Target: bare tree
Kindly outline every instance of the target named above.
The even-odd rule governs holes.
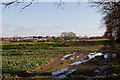
[[[62,32],[61,35],[62,38],[63,36],[65,40],[71,40],[71,39],[76,37],[76,34],[72,32]]]
[[[76,37],[76,34],[73,32],[62,32],[61,35],[63,37]]]
[[[34,3],[32,2],[38,1],[40,0],[28,0],[30,1],[24,0],[10,0],[9,2],[1,1],[0,0],[2,6],[3,4],[4,7],[3,11],[7,8],[8,8],[13,5],[18,5],[23,3],[23,4],[27,2],[28,4],[22,7],[21,11],[26,8],[32,5]],[[59,2],[55,2],[55,6],[58,8],[60,8],[60,6],[63,10],[64,1],[63,3],[62,0],[59,0]]]
[[[105,36],[106,36],[112,40],[115,38],[117,38],[118,41],[120,41],[120,1],[118,1],[114,0],[114,2],[110,1],[112,2],[104,2],[106,1],[100,2],[95,2],[93,5],[93,7],[97,7],[103,16],[103,24],[105,25],[106,29]]]

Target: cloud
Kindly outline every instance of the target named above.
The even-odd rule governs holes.
[[[64,26],[56,26],[58,25],[54,26],[46,26],[32,27],[27,27],[18,25],[14,25],[5,23],[3,25],[3,32],[2,30],[3,36],[27,36],[34,35],[49,36],[53,36],[51,35],[55,36],[59,36],[60,34],[65,28]]]
[[[28,27],[21,25],[15,25],[4,23],[3,24],[3,30],[2,32],[3,36],[34,36],[32,35],[37,36],[60,36],[61,32],[67,31],[71,31],[74,32],[79,36],[90,36],[103,35],[104,31],[105,30],[99,29],[99,31],[97,27],[95,28],[87,28],[75,27],[66,25],[66,26],[61,25],[57,26],[59,25],[47,26],[42,26],[32,27]]]

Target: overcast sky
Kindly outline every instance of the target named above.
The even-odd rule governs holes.
[[[98,13],[96,9],[90,7],[88,3],[86,2],[81,2],[79,6],[78,7],[78,3],[65,3],[63,7],[63,8],[65,9],[61,9],[62,7],[58,8],[54,5],[56,4],[52,2],[35,2],[37,3],[33,3],[32,5],[20,12],[20,9],[27,3],[18,5],[19,6],[12,6],[4,11],[2,15],[2,36],[10,37],[11,36],[60,36],[61,32],[67,31],[71,31],[75,33],[79,36],[100,36],[104,34],[104,28],[100,28],[101,24],[100,25],[102,17],[99,13]]]

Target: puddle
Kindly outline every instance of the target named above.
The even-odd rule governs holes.
[[[65,68],[52,73],[52,77],[53,76],[60,74],[65,71],[68,70],[69,67],[67,67]]]
[[[60,75],[57,77],[55,78],[63,79],[68,77],[65,75]]]
[[[76,58],[79,58],[81,56],[76,56]]]
[[[97,56],[101,56],[105,54],[99,53],[95,53],[97,52],[93,53],[90,53],[88,56],[89,60],[95,58]]]
[[[105,60],[107,58],[113,58],[117,56],[115,53],[106,53],[104,56]]]
[[[99,73],[100,71],[99,70],[95,70],[95,73]]]
[[[97,57],[95,56],[99,56],[104,55],[102,53],[98,53],[94,52],[96,53],[91,53],[88,55],[88,59],[87,60],[79,61],[72,63],[69,65],[68,66],[78,65],[85,62],[89,61],[91,59]],[[65,71],[67,71],[69,67],[67,67],[65,68],[52,73],[52,76],[55,76],[60,74],[64,72]],[[68,57],[73,55],[74,54],[75,54],[74,52],[73,54],[66,55],[60,60],[64,60]],[[74,72],[75,69],[68,71],[68,73],[66,73],[66,74]],[[73,59],[75,58],[71,58],[71,60]],[[59,77],[61,77],[60,75]],[[62,76],[63,76],[63,75],[62,74]]]
[[[64,58],[61,59],[63,62],[66,58],[71,56],[75,54],[69,54],[62,57]]]
[[[73,69],[69,70],[66,74],[66,75],[70,74],[78,69]]]
[[[57,77],[55,78],[58,78],[63,79],[68,77],[66,75],[70,74],[78,69],[72,69],[70,70],[65,74],[61,75],[60,75]]]
[[[71,65],[77,65],[82,63],[82,61],[78,61],[76,62],[69,64]]]
[[[71,60],[75,59],[73,58],[69,59]]]
[[[52,73],[52,76],[56,76],[59,75],[59,76],[55,78],[62,78],[60,79],[67,78],[66,74],[67,75],[70,74],[75,71],[78,69],[72,69],[68,71],[66,70],[68,70],[70,66],[82,64],[80,63],[84,63],[96,57],[96,56],[100,56],[104,55],[104,58],[111,58],[116,57],[116,54],[111,53],[113,54],[109,53],[104,54],[99,52],[98,53],[94,52],[95,53],[90,53],[88,56],[87,54],[88,58],[88,59],[80,61],[74,62],[70,64],[65,68]],[[73,53],[73,54],[66,55],[61,59],[62,61],[66,59],[66,58],[75,54],[77,53]],[[64,73],[62,72],[67,71],[67,73],[60,75],[58,74]],[[99,70],[94,71],[97,73],[99,73]],[[69,59],[73,60],[75,56]],[[79,58],[81,56],[76,56],[76,58]]]
[[[73,58],[75,57],[74,55]]]
[[[71,66],[74,65],[78,65],[82,63],[87,62],[89,60],[84,60],[82,61],[78,61],[70,64]]]
[[[77,54],[74,52],[73,54],[69,54],[62,57],[64,58],[60,59],[63,61],[67,58],[71,56]],[[72,57],[75,58],[75,56]]]

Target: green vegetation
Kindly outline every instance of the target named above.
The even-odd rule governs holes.
[[[32,71],[37,70],[38,73],[42,73],[41,74],[40,76],[34,76],[35,78],[38,77],[38,78],[45,77],[50,77],[47,75],[49,75],[53,72],[62,69],[71,63],[76,62],[74,61],[79,61],[84,59],[83,57],[77,58],[73,59],[75,60],[71,60],[70,61],[71,57],[68,58],[62,62],[60,60],[63,56],[69,53],[74,52],[78,52],[78,55],[84,54],[85,55],[89,54],[91,52],[97,52],[102,51],[102,49],[106,46],[105,51],[108,51],[108,48],[110,48],[109,41],[99,40],[97,41],[92,41],[74,42],[40,42],[34,43],[36,42],[30,42],[10,43],[6,43],[2,44],[2,65],[3,77],[5,78],[20,77],[24,77],[28,76],[28,72]],[[91,60],[89,63],[81,68],[80,67],[77,71],[70,75],[67,76],[70,77],[77,77],[81,75],[81,79],[83,77],[90,76],[94,71],[96,67],[92,67],[95,66],[97,66],[97,63],[103,58],[98,58]],[[112,70],[113,70],[109,75],[115,76],[119,76],[120,61],[117,57],[114,61],[114,63],[112,66]],[[118,51],[120,46],[120,45],[116,43],[115,42],[115,47]],[[41,67],[43,68],[39,70],[38,68],[42,68]],[[74,66],[72,67],[76,67],[78,66]],[[52,62],[54,63],[51,63]]]
[[[106,41],[104,40],[108,41],[110,39],[106,38],[104,39],[89,39],[86,41]]]
[[[11,73],[14,73],[15,70],[25,70],[25,71],[29,70],[34,69],[42,65],[44,65],[48,63],[46,62],[52,59],[51,57],[43,57],[36,55],[34,56],[19,56],[19,59],[18,56],[6,57],[8,56],[3,57],[3,65],[2,63],[3,68],[3,72],[6,73],[11,71],[9,70],[12,70]]]
[[[17,76],[21,76],[21,74],[25,74],[23,75],[26,76],[26,72],[31,70],[36,69],[40,66],[42,66],[48,64],[48,61],[50,61],[60,56],[60,54],[55,54],[61,52],[61,49],[60,48],[56,49],[56,47],[61,47],[65,46],[65,47],[74,45],[76,43],[74,42],[41,42],[37,43],[27,42],[26,43],[22,42],[20,43],[12,43],[2,44],[2,66],[3,76],[7,76],[12,77]],[[63,49],[62,52],[65,52]]]
[[[2,51],[3,55],[2,53],[3,56],[16,55],[30,54],[34,54],[39,52],[40,53],[39,51],[42,50],[46,50],[47,49],[48,50],[52,48],[53,47],[60,47],[73,45],[76,43],[74,42],[56,42],[52,43],[54,42],[48,42],[50,43],[46,42],[48,43],[44,42],[46,43],[42,42],[37,43],[27,42],[25,43],[23,42],[19,43],[12,43],[2,44]]]

